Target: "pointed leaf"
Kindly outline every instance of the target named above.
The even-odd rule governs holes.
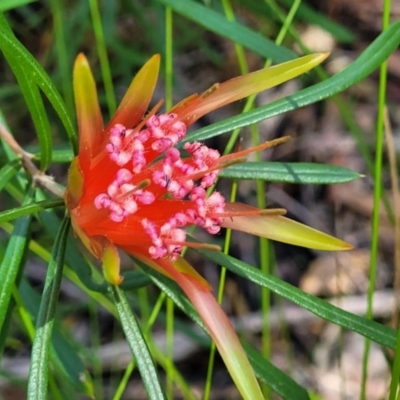
[[[187,103],[183,102],[181,107],[172,110],[179,113],[181,119],[190,121],[190,124],[207,113],[237,100],[241,99],[278,85],[296,77],[308,71],[318,65],[325,60],[329,53],[318,53],[299,58],[267,68],[243,75],[229,80],[221,84],[217,84],[202,95],[202,101],[192,110]],[[184,112],[187,107],[188,111]],[[182,112],[178,109],[181,108]]]
[[[79,159],[81,168],[84,176],[89,166],[91,161],[97,154],[100,148],[102,141],[103,122],[101,112],[98,101],[96,85],[87,58],[80,52],[75,61],[73,75],[73,84],[77,116],[79,131]]]
[[[80,347],[84,350],[84,344],[76,341],[71,341],[71,337],[64,336],[65,330],[65,326],[61,324],[56,324],[52,336],[51,360],[54,366],[57,377],[68,380],[78,391],[85,393],[88,397],[93,391],[93,385],[90,376],[76,350]],[[31,319],[36,323],[41,301],[41,295],[31,285],[26,279],[22,279],[19,289],[21,296],[22,304],[29,314]],[[30,241],[30,248],[31,250],[32,241]]]
[[[112,286],[112,295],[127,341],[138,366],[139,371],[149,399],[156,400],[166,400],[160,384],[157,371],[137,320],[132,311],[125,294],[118,286]]]
[[[154,55],[138,72],[130,85],[115,114],[107,126],[107,130],[114,125],[118,123],[123,125],[128,128],[132,128],[141,120],[149,105],[157,82],[160,63],[160,55]]]
[[[64,196],[67,207],[70,210],[74,209],[78,204],[81,197],[83,193],[84,187],[84,177],[80,166],[79,159],[79,155],[72,160],[72,161],[68,171],[68,182],[66,190]]]
[[[43,399],[47,398],[50,352],[52,336],[56,310],[63,272],[65,249],[70,223],[69,218],[65,218],[56,237],[53,248],[52,257],[48,266],[45,283],[36,325],[36,334],[33,342],[32,351],[32,358],[29,375],[27,392],[29,399]]]
[[[110,284],[115,285],[119,285],[123,279],[120,275],[120,259],[118,251],[116,247],[110,242],[104,243],[102,257],[102,263],[103,273],[105,278]]]
[[[236,164],[220,171],[219,177],[236,179],[251,180],[258,179],[270,182],[280,182],[300,184],[332,184],[345,183],[363,176],[356,172],[346,168],[334,165],[311,163],[297,163],[275,162],[243,162],[245,163]]]
[[[234,216],[224,218],[223,227],[248,233],[254,235],[282,242],[313,249],[331,251],[348,250],[352,248],[350,244],[312,228],[282,216],[266,215],[260,215],[258,216]],[[255,208],[236,203],[227,204],[226,211],[236,212],[241,209],[244,211],[253,209]]]
[[[40,167],[43,172],[50,166],[51,162],[53,145],[52,144],[52,134],[48,117],[45,108],[41,94],[36,83],[32,80],[31,80],[22,64],[20,64],[20,60],[15,60],[15,55],[6,50],[4,54],[18,82],[19,87],[23,95],[29,110],[32,120],[34,124],[40,147],[41,163]]]
[[[61,199],[53,199],[51,200],[47,200],[28,204],[12,209],[7,210],[0,212],[0,222],[10,221],[19,217],[32,214],[41,211],[45,209],[50,208],[60,207],[64,205],[64,201]]]
[[[27,245],[29,237],[28,233],[31,220],[31,215],[25,215],[17,220],[7,245],[6,251],[0,267],[0,330],[1,332],[5,320],[12,292],[13,287],[20,269],[23,264],[23,258]],[[31,203],[33,196],[33,192],[29,191],[25,198],[24,203]]]

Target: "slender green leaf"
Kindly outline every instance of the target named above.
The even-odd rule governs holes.
[[[165,399],[157,373],[157,371],[139,325],[131,310],[130,306],[124,292],[116,286],[112,286],[112,293],[114,301],[125,335],[133,356],[134,356],[149,398],[153,400],[159,399],[163,400]]]
[[[251,50],[267,59],[269,58],[276,62],[282,62],[287,61],[296,57],[295,53],[283,47],[277,45],[268,39],[237,22],[228,20],[224,15],[210,9],[199,3],[189,0],[157,0],[165,5],[171,7],[173,11],[200,25],[209,30]]]
[[[12,62],[12,66],[20,65],[23,70],[26,74],[28,80],[37,84],[46,96],[57,113],[67,132],[74,154],[77,154],[78,147],[77,136],[73,125],[64,102],[61,97],[55,86],[41,66],[33,56],[20,42],[14,35],[10,29],[6,20],[3,15],[0,15],[0,50],[7,54]]]
[[[41,155],[41,168],[43,171],[47,169],[51,163],[52,149],[52,135],[50,129],[50,124],[48,120],[43,101],[37,86],[25,66],[19,56],[12,47],[6,45],[6,41],[0,41],[0,47],[18,82],[19,87],[27,104],[29,110],[35,127],[39,142]],[[8,37],[16,39],[13,33],[7,23],[4,17],[0,13],[0,38],[3,32]]]
[[[13,231],[9,240],[5,254],[0,267],[0,330],[1,332],[5,320],[12,292],[13,287],[23,263],[23,259],[28,241],[29,237],[28,233],[31,220],[31,215],[25,215],[18,219],[15,224]],[[33,190],[29,190],[24,201],[25,206],[29,205],[33,197]]]
[[[3,354],[6,347],[10,327],[11,327],[12,319],[13,314],[15,306],[15,301],[12,297],[8,304],[8,306],[3,319],[3,323],[0,330],[0,359],[2,359]],[[16,281],[18,281],[18,277],[17,276]]]
[[[41,168],[43,171],[47,169],[51,163],[52,149],[52,136],[49,123],[41,95],[35,82],[31,80],[21,62],[9,48],[4,48],[3,52],[18,82],[21,91],[27,104],[29,110],[33,121],[39,142],[41,158]],[[0,38],[1,36],[1,28],[0,30]]]
[[[53,150],[53,155],[52,159],[53,163],[71,163],[74,157],[74,156],[73,152],[69,149],[57,149]],[[40,157],[40,153],[35,153],[35,159],[36,159],[40,160],[41,156]]]
[[[303,163],[267,162],[243,162],[245,163],[236,164],[220,171],[220,176],[225,178],[251,180],[259,179],[271,182],[280,182],[302,184],[335,184],[348,182],[363,176],[347,168],[325,164]]]
[[[0,222],[4,222],[12,220],[17,218],[35,213],[46,209],[64,206],[64,202],[63,199],[53,199],[51,200],[46,200],[29,204],[23,205],[19,207],[12,209],[6,210],[0,213]]]
[[[21,167],[21,163],[19,159],[11,161],[0,169],[0,191],[1,191],[8,181],[16,175],[18,171]]]
[[[304,400],[308,399],[305,389],[299,385],[283,372],[278,369],[267,360],[260,355],[253,349],[245,343],[243,345],[246,352],[257,376],[265,382],[280,396],[284,399],[291,400]],[[159,273],[155,271],[141,262],[137,262],[140,266],[151,278],[157,286],[170,297],[179,308],[183,311],[197,324],[202,327],[203,330],[207,332],[207,330],[191,303],[178,286],[178,285]]]
[[[85,394],[90,395],[93,391],[92,389],[93,385],[82,361],[79,357],[75,349],[79,348],[79,344],[75,343],[70,343],[63,333],[64,326],[60,324],[59,326],[55,325],[52,337],[52,345],[54,350],[51,354],[51,360],[57,361],[56,365],[61,376],[65,376],[74,387]],[[19,288],[23,305],[35,323],[37,322],[37,317],[39,312],[41,297],[26,279],[22,279]]]
[[[216,263],[222,265],[231,271],[261,286],[266,287],[277,294],[288,299],[318,316],[333,323],[358,333],[363,336],[368,338],[377,343],[390,348],[395,348],[395,331],[386,326],[345,311],[321,299],[306,293],[295,287],[273,276],[264,274],[258,269],[248,264],[227,255],[217,252],[198,250],[199,253]]]
[[[49,369],[50,348],[56,309],[62,279],[66,242],[70,225],[70,218],[65,218],[61,226],[53,247],[52,257],[49,263],[36,326],[36,333],[33,344],[31,364],[28,381],[28,387],[27,391],[29,400],[41,400],[47,398],[48,379]]]
[[[263,120],[316,102],[341,92],[364,79],[374,71],[397,48],[400,43],[400,20],[390,26],[387,30],[380,34],[364,52],[350,65],[344,70],[325,81],[299,91],[292,95],[242,114],[208,126],[191,133],[187,135],[184,141],[201,141],[228,132],[237,128],[243,127]]]

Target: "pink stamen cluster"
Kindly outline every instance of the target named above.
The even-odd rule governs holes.
[[[138,203],[149,205],[155,201],[155,197],[152,192],[141,189],[136,190],[135,185],[130,183],[132,179],[133,175],[128,169],[122,168],[118,170],[116,178],[107,188],[107,193],[102,193],[95,198],[94,204],[97,209],[110,209],[110,219],[116,222],[120,222],[128,216],[135,213],[138,209]]]
[[[206,199],[206,189],[214,184],[219,172],[218,168],[219,152],[197,142],[185,144],[184,148],[189,154],[188,158],[182,159],[179,150],[174,147],[186,135],[186,125],[178,119],[176,114],[152,115],[146,122],[145,127],[141,130],[126,129],[123,125],[118,124],[111,128],[109,142],[106,146],[110,159],[120,167],[113,182],[108,187],[106,193],[99,194],[94,201],[96,209],[109,209],[111,221],[119,222],[136,213],[141,205],[149,205],[155,202],[158,197],[168,195],[175,199],[182,199],[190,203],[190,207],[173,215],[166,215],[164,224],[158,224],[146,218],[141,220],[142,229],[149,237],[152,244],[149,248],[149,254],[154,259],[167,256],[178,257],[186,240],[186,233],[182,228],[189,225],[199,225],[212,234],[219,233],[225,206],[225,200],[221,194],[216,192]],[[148,179],[149,166],[151,166],[151,181],[145,190],[137,185]],[[163,153],[165,157],[159,161],[155,160]]]

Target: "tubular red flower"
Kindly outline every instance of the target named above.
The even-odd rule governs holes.
[[[215,184],[220,169],[243,160],[248,153],[261,150],[288,140],[284,138],[264,143],[256,147],[221,157],[218,151],[197,142],[184,144],[185,156],[175,147],[186,135],[187,127],[207,111],[257,92],[306,71],[325,59],[325,54],[308,56],[268,69],[254,72],[213,87],[199,96],[194,94],[173,108],[173,112],[156,114],[162,103],[158,103],[149,113],[145,114],[154,90],[159,68],[159,56],[153,56],[137,74],[109,125],[103,128],[94,80],[85,57],[81,53],[76,60],[74,72],[74,87],[79,125],[81,152],[71,165],[65,198],[72,217],[75,230],[92,253],[99,259],[103,259],[103,245],[120,247],[134,255],[140,254],[154,260],[169,257],[176,261],[187,242],[185,228],[192,225],[202,227],[212,234],[218,234],[222,225],[268,237],[272,236],[284,241],[286,236],[290,238],[289,242],[312,247],[315,241],[322,242],[322,248],[335,249],[344,248],[342,242],[321,233],[313,236],[311,240],[296,239],[295,235],[285,235],[292,228],[291,221],[278,216],[268,215],[269,229],[264,228],[260,219],[267,220],[262,211],[238,206],[227,205],[222,195],[216,191],[207,197],[206,190]],[[311,231],[302,225],[294,224],[293,229],[300,230],[307,236]],[[115,271],[111,276],[117,276],[117,282],[121,279]],[[278,230],[271,235],[275,223]],[[117,260],[110,265],[118,266]]]
[[[248,153],[261,150],[288,140],[283,138],[232,154],[221,157],[218,151],[197,142],[185,144],[182,154],[175,146],[185,137],[188,127],[204,114],[224,105],[276,85],[309,70],[323,61],[327,54],[311,55],[264,70],[257,71],[214,86],[200,96],[194,95],[184,100],[167,113],[157,113],[161,105],[161,101],[146,115],[156,83],[160,59],[157,55],[152,57],[138,73],[108,125],[104,128],[97,99],[96,86],[86,59],[82,54],[77,57],[74,70],[74,89],[80,137],[80,152],[70,166],[65,201],[70,213],[74,230],[91,253],[103,263],[104,276],[112,284],[120,284],[118,247],[176,281],[190,298],[205,322],[243,396],[248,399],[261,399],[262,395],[254,375],[234,331],[226,317],[214,317],[223,314],[210,292],[210,286],[195,270],[180,257],[184,246],[199,247],[199,244],[187,243],[185,227],[197,225],[211,234],[217,234],[223,226],[295,244],[330,250],[340,250],[350,248],[346,243],[283,217],[282,209],[268,212],[236,203],[227,203],[219,191],[207,196],[206,190],[215,184],[220,170],[234,163],[242,162]],[[250,371],[244,377],[243,371]]]

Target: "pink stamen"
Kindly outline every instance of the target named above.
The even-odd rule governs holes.
[[[153,138],[156,139],[152,144],[152,149],[157,152],[161,153],[165,151],[173,146],[183,139],[186,134],[186,125],[182,121],[178,120],[176,114],[163,114],[159,115],[154,115],[148,120],[146,124]]]
[[[156,199],[165,194],[171,195],[173,199],[185,199],[184,211],[173,214],[165,208],[165,218],[158,217],[157,223],[145,218],[140,223],[151,244],[148,251],[151,258],[156,259],[167,256],[177,259],[186,243],[186,232],[182,228],[191,225],[198,225],[213,234],[218,233],[223,220],[225,201],[222,195],[216,192],[207,198],[205,189],[215,184],[221,165],[220,153],[198,142],[185,144],[184,148],[189,154],[188,158],[182,159],[179,150],[173,147],[186,136],[186,125],[174,113],[154,115],[154,110],[141,122],[141,126],[133,130],[118,124],[110,128],[110,136],[106,148],[111,160],[121,167],[117,172],[114,179],[107,187],[107,191],[96,196],[94,204],[97,209],[105,209],[110,211],[109,218],[115,222],[121,222],[142,208],[155,203]],[[151,162],[157,157],[157,153],[163,153],[164,158],[156,163]],[[149,209],[149,217],[153,210]],[[146,215],[143,209],[141,215]]]

